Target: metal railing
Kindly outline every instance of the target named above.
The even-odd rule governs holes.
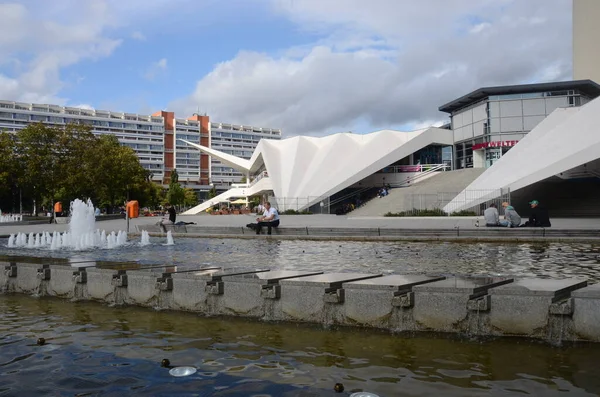
[[[422,171],[408,178],[403,181],[394,183],[390,183],[390,186],[395,187],[402,187],[419,180],[426,176],[427,176],[435,172],[446,171],[451,167],[446,164],[436,164],[434,165],[427,165],[430,166],[426,171]]]
[[[427,194],[410,194],[405,196],[403,208],[401,211],[405,216],[426,216],[427,212],[433,215],[449,215],[461,213],[469,214],[475,216],[482,216],[484,211],[493,202],[501,213],[502,211],[501,203],[506,202],[511,202],[510,189],[497,189],[493,190],[466,190],[462,192],[442,192]],[[459,208],[479,198],[485,197],[487,199],[480,204],[459,211],[445,210],[445,207],[452,202],[454,208]]]
[[[267,171],[263,171],[254,178],[250,183],[249,187],[250,187],[254,186],[257,182],[264,178],[268,178],[268,174]]]
[[[367,191],[376,188],[373,186],[369,186],[371,187],[365,187],[355,191],[349,193],[343,196],[337,198],[333,200],[330,200],[330,206],[332,206],[339,203],[344,201],[361,194]]]
[[[269,199],[271,205],[278,209],[279,213],[283,214],[286,211],[291,210],[299,212],[307,211],[316,214],[329,214],[331,206],[329,197],[323,196],[288,197],[271,197]]]
[[[411,165],[398,165],[385,167],[378,173],[393,173],[416,172],[424,172],[429,171],[435,168],[439,170],[441,166],[449,167],[449,164],[413,164]]]

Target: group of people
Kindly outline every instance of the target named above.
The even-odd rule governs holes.
[[[522,219],[515,209],[507,202],[503,202],[502,206],[504,209],[504,220],[500,220],[498,209],[494,203],[490,204],[488,208],[484,212],[484,218],[487,227],[551,227],[551,224],[548,212],[546,208],[540,206],[538,200],[533,200],[529,203],[531,210],[529,220],[522,224],[521,223]]]
[[[391,186],[388,184],[389,185],[384,185],[378,192],[377,197],[380,198],[384,197],[388,195],[390,190],[391,190]]]

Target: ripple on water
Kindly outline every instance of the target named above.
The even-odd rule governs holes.
[[[0,395],[54,395],[56,390],[61,390],[62,395],[144,395],[161,396],[195,394],[209,396],[228,395],[236,397],[259,396],[291,397],[300,395],[339,396],[332,389],[335,383],[342,382],[347,391],[367,390],[382,396],[398,396],[400,390],[409,395],[473,396],[522,394],[547,395],[561,391],[570,395],[589,395],[600,392],[597,364],[600,345],[576,345],[557,349],[536,342],[508,339],[479,341],[428,335],[402,336],[358,330],[329,330],[300,324],[270,324],[232,319],[202,318],[193,314],[161,312],[131,307],[113,308],[86,302],[72,303],[49,299],[34,299],[24,296],[0,296]],[[173,366],[191,366],[198,371],[188,376],[175,378],[159,363],[167,357]],[[48,343],[37,347],[35,340],[43,336]],[[36,319],[43,319],[45,327],[37,327]],[[127,334],[118,332],[125,326],[129,329]],[[275,337],[278,349],[270,348]]]
[[[162,264],[182,266],[189,265],[268,267],[272,269],[316,270],[330,272],[357,271],[371,273],[405,273],[499,275],[512,275],[559,278],[574,277],[585,277],[596,282],[600,281],[600,245],[577,243],[461,243],[439,242],[387,242],[280,240],[205,239],[179,238],[175,246],[165,247],[161,245],[163,239],[151,238],[151,245],[144,247],[135,244],[112,250],[99,250],[83,252],[54,251],[35,249],[7,249],[7,239],[0,239],[0,255],[28,255],[36,257],[68,258],[73,261],[93,260],[102,261],[138,261],[142,264]]]

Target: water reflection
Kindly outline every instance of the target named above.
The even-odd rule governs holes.
[[[593,395],[600,392],[600,373],[597,362],[600,346],[587,344],[556,348],[540,343],[515,339],[472,340],[436,335],[396,335],[352,329],[328,330],[297,324],[268,324],[232,319],[201,318],[193,314],[160,312],[131,307],[112,308],[92,303],[71,303],[49,299],[37,299],[21,296],[0,296],[0,395],[51,395],[58,387],[66,394],[86,393],[108,395],[167,395],[193,393],[208,396],[229,395],[299,396],[299,390],[312,391],[317,396],[333,396],[332,387],[337,382],[343,382],[347,391],[368,390],[383,396],[426,395],[469,396],[508,395]],[[192,366],[198,369],[197,374],[174,380],[159,363],[164,358],[169,358],[172,365]],[[35,346],[38,336],[47,339],[47,346]]]
[[[470,244],[446,242],[380,242],[277,240],[205,239],[179,238],[174,246],[165,247],[160,243],[163,239],[151,239],[152,245],[142,247],[133,243],[127,247],[111,250],[98,250],[74,253],[66,251],[54,251],[35,249],[27,250],[7,249],[5,240],[0,240],[0,255],[27,255],[52,258],[57,261],[68,259],[72,262],[95,261],[134,262],[146,265],[157,264],[173,266],[193,265],[206,267],[213,266],[235,267],[240,266],[289,270],[340,272],[347,271],[390,274],[397,273],[500,275],[518,275],[535,277],[560,278],[579,276],[600,282],[600,245],[577,243],[476,243]]]

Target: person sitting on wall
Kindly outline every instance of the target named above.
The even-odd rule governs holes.
[[[549,217],[547,209],[539,206],[539,201],[533,200],[529,203],[531,207],[531,211],[529,219],[523,226],[526,227],[551,227],[551,223]]]
[[[259,235],[261,232],[262,227],[266,226],[268,229],[267,235],[271,235],[272,229],[274,227],[278,227],[280,222],[278,213],[276,209],[271,207],[271,203],[267,201],[264,205],[265,210],[262,217],[255,218],[258,223],[255,227],[256,234]]]
[[[176,221],[176,212],[174,208],[170,203],[166,203],[165,206],[167,210],[168,216],[168,218],[164,218],[159,221],[158,224],[162,229],[166,233],[166,229],[165,225],[174,225]]]
[[[503,202],[502,205],[505,211],[505,220],[498,223],[502,226],[514,228],[512,227],[519,227],[521,222],[521,218],[514,208],[507,202]]]
[[[485,222],[487,227],[496,227],[501,226],[500,223],[498,210],[495,203],[491,203],[488,208],[484,211],[484,216]]]

